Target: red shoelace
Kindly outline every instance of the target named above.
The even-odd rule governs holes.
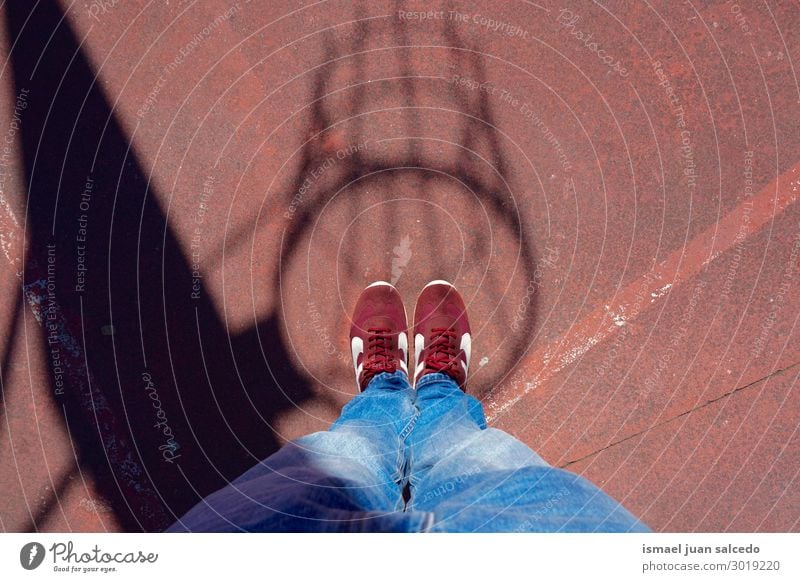
[[[367,330],[368,334],[367,344],[363,366],[363,372],[364,376],[362,382],[368,381],[377,374],[383,372],[387,372],[391,373],[397,370],[398,361],[395,355],[391,353],[391,341],[392,335],[390,330],[386,328],[371,328]]]
[[[458,361],[456,357],[459,350],[455,346],[456,333],[453,329],[447,328],[435,328],[431,330],[432,337],[430,345],[426,348],[427,354],[425,360],[425,367],[426,371],[447,373],[448,370],[456,370]]]

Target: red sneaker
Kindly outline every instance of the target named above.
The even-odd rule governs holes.
[[[408,327],[405,309],[400,295],[394,286],[384,281],[378,281],[368,286],[361,294],[354,309],[350,334],[351,350],[358,388],[363,392],[372,378],[377,374],[383,372],[394,372],[399,369],[408,374]]]
[[[415,387],[420,378],[429,373],[436,372],[447,374],[464,390],[466,384],[471,351],[471,341],[470,328],[463,300],[453,285],[445,281],[437,280],[429,283],[422,291],[417,300],[414,317],[414,339],[416,367],[414,377]]]

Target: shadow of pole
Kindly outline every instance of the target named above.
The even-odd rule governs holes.
[[[125,530],[161,530],[204,496],[227,483],[280,446],[271,425],[276,416],[315,397],[311,378],[292,362],[281,306],[243,333],[231,336],[203,286],[193,295],[192,267],[172,230],[154,192],[58,3],[14,4],[5,5],[15,86],[29,91],[29,108],[19,135],[28,198],[24,232],[29,242],[22,289],[41,324],[53,372],[55,349],[64,370],[64,387],[51,386],[54,402],[65,409],[80,467],[89,473]],[[279,298],[281,281],[312,234],[313,221],[332,196],[351,183],[359,184],[345,204],[347,217],[357,214],[365,191],[390,192],[398,180],[416,180],[430,190],[460,182],[486,210],[495,226],[512,237],[523,279],[529,279],[536,259],[533,246],[525,237],[508,182],[507,170],[487,96],[461,96],[461,138],[446,156],[429,156],[415,144],[424,126],[411,65],[403,65],[400,100],[410,133],[401,157],[367,156],[358,151],[340,161],[336,177],[326,177],[305,201],[285,230],[283,255],[272,283]],[[356,78],[367,74],[364,54],[319,68],[314,79],[309,125],[310,135],[321,134],[303,146],[295,175],[290,180],[289,201],[329,152],[321,143],[342,113],[325,101],[336,67],[350,66]],[[327,34],[322,45],[327,58],[363,52],[372,32],[369,22],[359,22],[349,44]],[[451,26],[442,36],[455,48],[449,52],[454,66],[481,80],[485,75],[478,52],[459,49],[463,44]],[[525,334],[517,334],[507,344],[512,363],[480,381],[489,387],[504,377],[527,346]],[[349,116],[365,113],[372,104],[367,85],[350,88]],[[502,277],[484,275],[476,292],[499,297],[504,294]],[[425,223],[425,248],[442,248],[442,224]],[[473,239],[469,250],[485,262],[490,251]],[[404,221],[390,213],[384,215],[388,230],[401,228]],[[391,34],[401,44],[411,44],[396,22]],[[356,261],[351,254],[346,270],[355,289]],[[498,304],[491,316],[508,323],[510,315]],[[536,308],[530,307],[523,329],[531,329]],[[369,129],[359,117],[355,140]],[[433,270],[446,268],[434,258]]]
[[[269,424],[277,413],[312,397],[308,379],[296,371],[279,339],[275,315],[242,334],[231,337],[204,289],[192,300],[192,269],[160,208],[158,195],[152,190],[65,16],[55,2],[5,4],[15,86],[29,90],[29,107],[21,132],[21,155],[28,195],[25,229],[29,244],[22,286],[29,302],[42,308],[37,315],[51,355],[57,350],[64,372],[64,390],[50,386],[56,405],[64,405],[81,469],[91,473],[101,496],[108,502],[125,530],[160,530],[204,496],[222,486],[280,446]]]

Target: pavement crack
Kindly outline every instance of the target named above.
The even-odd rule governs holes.
[[[691,414],[708,406],[742,391],[746,390],[771,378],[782,374],[794,368],[800,366],[800,362],[796,362],[773,372],[763,377],[738,388],[732,390],[692,408],[675,416],[652,425],[645,429],[632,434],[576,459],[568,461],[559,465],[559,468],[567,468],[572,465],[596,455],[606,450],[642,435],[654,429],[669,423],[680,418]]]

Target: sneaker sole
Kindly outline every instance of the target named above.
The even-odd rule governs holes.
[[[443,280],[435,280],[430,282],[423,287],[422,291],[427,288],[434,285],[443,285],[448,286],[454,289],[456,289],[455,285],[447,281]]]

